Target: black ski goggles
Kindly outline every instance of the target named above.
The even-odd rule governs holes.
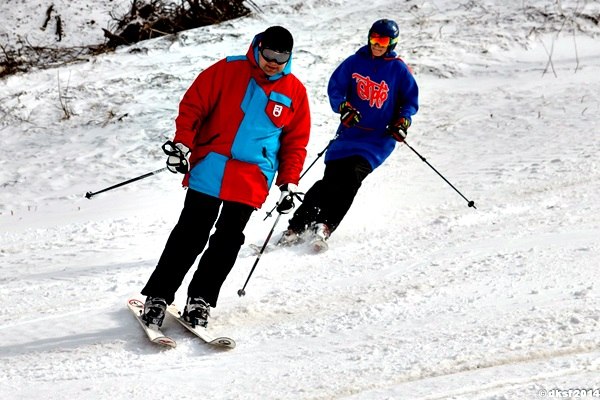
[[[267,48],[261,48],[260,53],[264,59],[268,62],[274,62],[280,65],[287,63],[289,61],[291,54],[290,52],[280,52]]]

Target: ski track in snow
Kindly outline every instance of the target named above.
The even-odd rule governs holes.
[[[124,48],[84,63],[9,77],[0,82],[0,300],[5,306],[0,309],[0,398],[22,399],[92,398],[97,399],[195,398],[226,399],[538,399],[541,389],[600,388],[599,202],[598,117],[600,110],[598,27],[582,15],[598,16],[600,6],[594,3],[564,2],[418,2],[316,0],[287,2],[257,1],[264,13],[140,44],[136,54]],[[158,168],[165,162],[160,146],[171,134],[178,101],[198,71],[225,55],[244,53],[253,35],[270,24],[288,25],[296,37],[294,68],[309,90],[314,123],[307,166],[326,145],[338,125],[325,94],[326,81],[337,64],[363,43],[370,23],[386,15],[399,21],[401,29],[400,53],[414,69],[421,91],[421,107],[407,141],[478,207],[476,211],[406,146],[400,145],[388,161],[365,181],[352,209],[330,241],[330,251],[316,256],[301,247],[271,251],[262,257],[242,299],[236,296],[254,262],[255,254],[246,246],[226,283],[209,327],[236,340],[237,349],[227,352],[210,349],[167,318],[164,330],[179,343],[173,351],[151,345],[124,305],[144,285],[179,214],[184,194],[179,177],[164,173],[86,200],[84,194]],[[66,45],[73,45],[79,28],[84,44],[96,40],[86,28],[86,17],[105,25],[106,15],[93,15],[82,1],[67,11],[78,28],[67,27]],[[278,197],[274,189],[264,207],[253,215],[246,231],[246,243],[262,243],[275,219],[263,219]],[[57,81],[67,88],[74,115],[65,121],[58,103]],[[27,28],[23,7],[10,0],[3,13]],[[324,170],[320,160],[299,185],[305,191]],[[125,2],[99,1],[104,11],[124,6]],[[189,274],[175,300],[182,305]],[[32,10],[45,10],[45,4],[29,1]],[[36,31],[30,40],[48,40],[48,36]],[[56,10],[64,10],[66,2],[56,1]],[[281,221],[272,240],[286,227]]]

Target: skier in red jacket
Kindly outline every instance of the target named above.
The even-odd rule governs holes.
[[[305,87],[291,72],[293,37],[286,28],[273,26],[255,36],[246,55],[226,57],[200,73],[181,100],[174,139],[162,146],[168,156],[167,163],[169,170],[186,174],[182,182],[188,189],[181,216],[172,231],[154,271],[141,293],[146,296],[143,318],[146,324],[162,325],[167,305],[174,301],[175,294],[195,260],[208,243],[187,290],[188,297],[182,317],[194,325],[206,326],[210,308],[216,306],[220,288],[231,270],[245,238],[243,231],[253,211],[263,205],[273,181],[282,191],[278,209],[283,214],[293,209],[292,193],[296,190],[305,158],[310,129],[310,111]],[[214,226],[216,231],[208,238]]]

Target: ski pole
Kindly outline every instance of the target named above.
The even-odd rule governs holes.
[[[247,278],[244,284],[242,289],[239,289],[237,293],[239,297],[245,296],[245,289],[264,251],[267,246],[270,239],[282,214],[279,213],[261,249]]]
[[[451,187],[465,200],[467,201],[468,208],[469,207],[473,207],[475,209],[477,209],[474,202],[469,200],[453,185],[440,173],[420,154],[411,146],[405,141],[403,143],[407,146],[424,162],[434,171]]]
[[[261,257],[264,252],[280,218],[282,214],[279,213],[263,245],[245,282],[242,288],[237,291],[239,297],[245,296],[245,289]],[[317,157],[301,175],[300,174],[299,181],[300,181],[304,175],[308,172],[317,161],[326,151],[334,140],[338,137],[337,133],[336,135],[327,145],[321,152],[319,152]],[[263,219],[265,220],[272,215],[273,211],[276,209],[277,205],[275,205],[267,214],[267,216]],[[299,194],[295,193],[294,196],[300,201],[302,201]]]
[[[94,192],[88,191],[85,195],[86,198],[91,199],[91,197],[96,195],[125,185],[148,177],[162,172],[168,169],[166,168],[168,167],[163,167],[163,168],[153,171],[131,179],[103,189],[96,192]]]
[[[330,146],[333,141],[337,138],[337,134],[332,140],[330,140],[326,147],[320,152],[319,151],[318,155],[307,168],[300,176],[299,179],[299,182],[302,178],[314,165],[322,156],[327,150]],[[275,205],[271,210],[266,213],[266,217],[262,220],[265,220],[270,217],[271,217],[274,210],[276,209],[277,205]],[[299,194],[294,194],[297,199],[302,203],[302,199],[297,195]]]
[[[320,152],[319,152],[317,156],[303,173],[300,175],[299,180],[303,179],[302,178],[314,165],[322,156],[327,150],[330,146],[333,141],[337,138],[337,134],[333,139],[329,141],[326,147]]]

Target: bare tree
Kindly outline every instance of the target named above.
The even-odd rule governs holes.
[[[63,93],[61,88],[59,72],[57,70],[58,92],[60,107],[63,112],[63,119],[70,119],[74,114],[69,104],[68,89],[69,91],[70,73],[67,81],[67,85]]]

